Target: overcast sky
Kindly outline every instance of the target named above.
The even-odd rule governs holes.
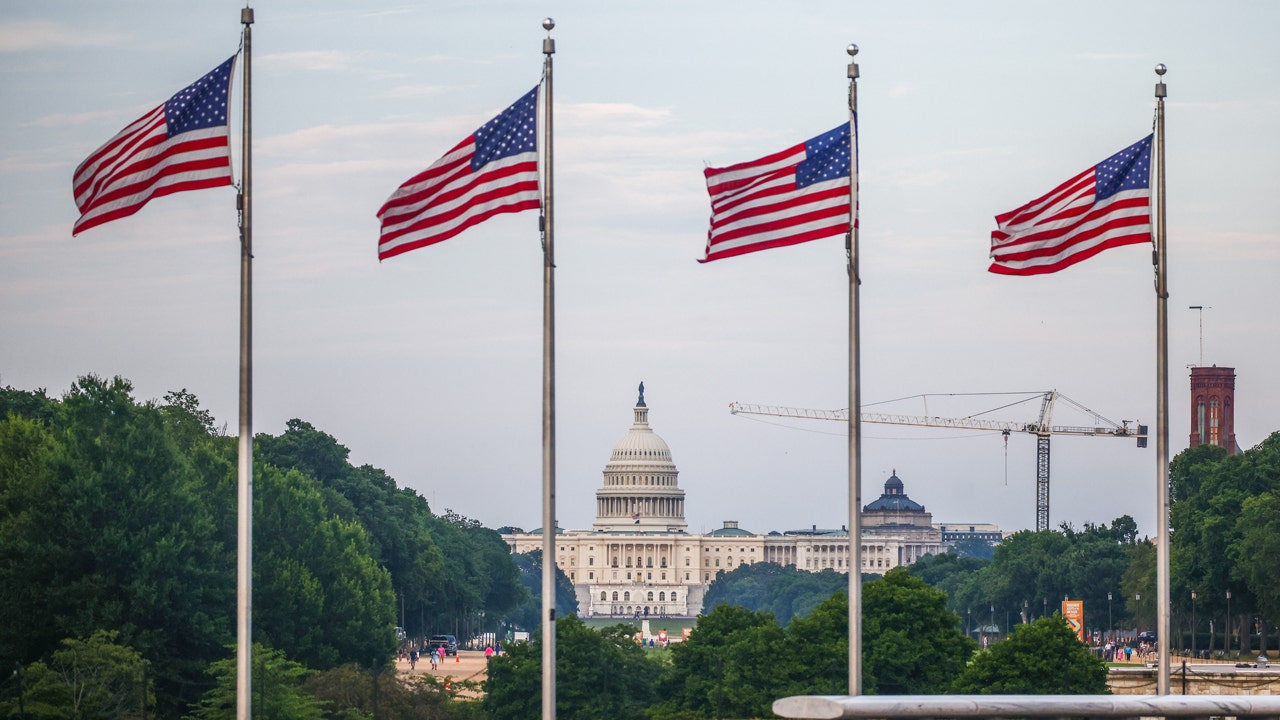
[[[916,395],[1056,390],[1107,418],[1156,424],[1156,310],[1149,247],[1120,247],[1055,275],[1016,279],[986,272],[992,220],[1152,132],[1154,64],[1167,63],[1171,452],[1188,446],[1188,366],[1201,362],[1199,322],[1203,310],[1203,363],[1237,368],[1237,438],[1248,448],[1278,429],[1280,145],[1277,136],[1280,5],[1270,2],[804,2],[256,2],[253,69],[255,431],[279,434],[290,417],[307,420],[429,500],[490,525],[540,526],[542,261],[535,212],[501,216],[444,243],[377,263],[378,208],[394,189],[540,81],[543,16],[556,18],[555,113],[558,518],[563,527],[589,527],[609,450],[630,428],[637,384],[644,380],[652,427],[672,446],[691,531],[711,530],[730,519],[755,532],[846,523],[846,453],[842,424],[732,417],[730,401],[835,409],[847,405],[847,287],[843,241],[837,238],[700,265],[709,211],[701,168],[758,158],[826,131],[847,118],[846,44],[860,45],[862,396],[865,405]],[[158,198],[136,215],[71,237],[73,167],[120,129],[233,54],[241,41],[238,2],[0,3],[0,384],[61,394],[84,373],[128,377],[141,401],[187,387],[233,436],[237,431],[239,249],[231,187]],[[864,425],[863,503],[876,498],[893,470],[938,522],[991,522],[1011,531],[1035,526],[1035,437]],[[1050,523],[1103,523],[1128,513],[1146,535],[1155,533],[1155,443],[1141,451],[1130,439],[1054,437]],[[971,415],[1017,397],[930,397],[930,415]],[[1040,411],[1034,400],[985,417],[1032,421]],[[924,414],[923,400],[865,408]],[[1093,424],[1060,405],[1055,424]]]

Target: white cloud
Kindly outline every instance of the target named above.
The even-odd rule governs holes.
[[[51,21],[35,19],[37,20],[19,20],[0,22],[0,52],[18,52],[50,48],[105,46],[121,44],[127,39],[125,35],[81,30]]]
[[[71,114],[59,113],[44,116],[25,124],[44,128],[53,128],[72,127],[101,120],[113,118],[118,114],[114,111],[93,111],[89,112]]]
[[[394,87],[386,92],[379,95],[377,97],[389,99],[406,99],[426,97],[437,95],[445,90],[446,86],[438,85],[434,85],[416,84],[418,85],[403,85]]]
[[[628,103],[578,103],[580,104],[557,105],[557,121],[576,127],[593,127],[607,123],[618,129],[633,129],[643,127],[653,127],[665,124],[671,119],[672,111],[668,108],[648,108]]]
[[[352,63],[352,57],[350,53],[339,51],[304,51],[300,52],[268,54],[260,57],[258,61],[294,69],[320,71],[341,70],[349,68]]]

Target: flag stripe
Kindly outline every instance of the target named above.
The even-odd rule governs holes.
[[[73,226],[73,234],[138,212],[150,199],[184,191],[232,185],[228,114],[228,99],[231,87],[235,55],[218,67],[129,125],[96,150],[77,167],[73,176],[73,196],[81,214]]]
[[[1091,168],[1073,177],[1048,193],[1019,208],[996,216],[997,229],[991,232],[990,273],[1009,275],[1032,275],[1056,272],[1111,248],[1151,241],[1150,200],[1150,147],[1152,137],[1148,136]]]
[[[704,171],[711,207],[704,262],[841,234],[848,232],[851,216],[850,207],[849,124],[844,124],[818,137],[761,158],[721,168],[707,167]]]
[[[773,224],[799,212],[803,214],[810,211],[834,209],[847,217],[849,204],[847,183],[830,181],[816,184],[798,193],[794,192],[778,199],[770,198],[757,201],[746,207],[740,207],[735,212],[718,214],[712,221],[712,230],[719,239],[728,239],[743,232],[749,232],[752,226]]]
[[[467,229],[496,215],[541,208],[539,168],[536,143],[536,112],[538,87],[535,88],[457,145],[425,170],[406,181],[391,195],[377,213],[380,223],[378,258],[382,260],[454,237]]]
[[[82,210],[98,190],[118,175],[121,164],[144,143],[155,145],[167,137],[163,106],[159,106],[127,128],[95,152],[78,167],[73,178],[73,190],[78,208]]]
[[[397,199],[395,203],[388,201],[379,215],[383,222],[382,242],[393,240],[407,228],[420,227],[437,222],[446,222],[465,212],[472,201],[487,201],[492,199],[492,195],[480,197],[506,188],[513,188],[512,192],[522,192],[521,184],[533,183],[535,190],[537,185],[537,160],[517,156],[488,164],[484,173],[474,174],[461,168],[444,182],[433,185],[425,191],[413,193]]]

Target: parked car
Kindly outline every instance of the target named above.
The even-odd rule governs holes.
[[[1137,636],[1137,641],[1140,643],[1145,642],[1151,644],[1155,644],[1157,640],[1156,632],[1152,631],[1142,631]]]
[[[428,649],[438,652],[437,648],[444,647],[446,655],[457,656],[457,641],[455,636],[446,634],[431,636],[428,642]]]

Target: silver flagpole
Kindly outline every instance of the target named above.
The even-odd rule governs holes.
[[[541,221],[544,256],[543,455],[543,482],[542,653],[542,719],[552,720],[556,718],[555,651],[556,644],[555,605],[555,531],[555,392],[554,269],[552,80],[552,56],[555,51],[554,39],[548,36],[555,24],[553,19],[545,18],[542,24],[548,33],[543,42],[544,62],[544,137],[545,159]]]
[[[1157,100],[1155,145],[1156,175],[1155,251],[1157,315],[1157,551],[1157,637],[1160,648],[1158,653],[1157,694],[1164,695],[1170,694],[1170,664],[1168,654],[1173,645],[1170,633],[1170,601],[1169,468],[1168,381],[1167,249],[1165,214],[1165,135],[1164,102],[1167,92],[1162,79],[1166,71],[1165,65],[1160,64],[1154,69],[1159,79],[1154,89]]]
[[[856,129],[858,65],[852,60],[858,52],[856,44],[849,44],[846,49],[852,61],[848,64],[850,125],[850,221],[847,250],[849,286],[849,316],[848,479],[848,535],[850,547],[848,575],[848,695],[860,696],[862,683],[861,650],[862,620],[861,584],[860,580],[862,563],[860,510],[861,506],[860,477],[861,466],[860,371],[859,289],[860,281],[858,259],[858,147]]]
[[[252,251],[251,167],[251,28],[254,21],[254,10],[246,6],[240,11],[243,27],[243,100],[242,183],[238,200],[240,215],[241,248],[240,362],[238,473],[237,608],[237,720],[250,720],[252,651],[251,619],[252,607],[252,514],[253,510],[252,473],[252,355],[251,348],[252,326],[251,275]]]

